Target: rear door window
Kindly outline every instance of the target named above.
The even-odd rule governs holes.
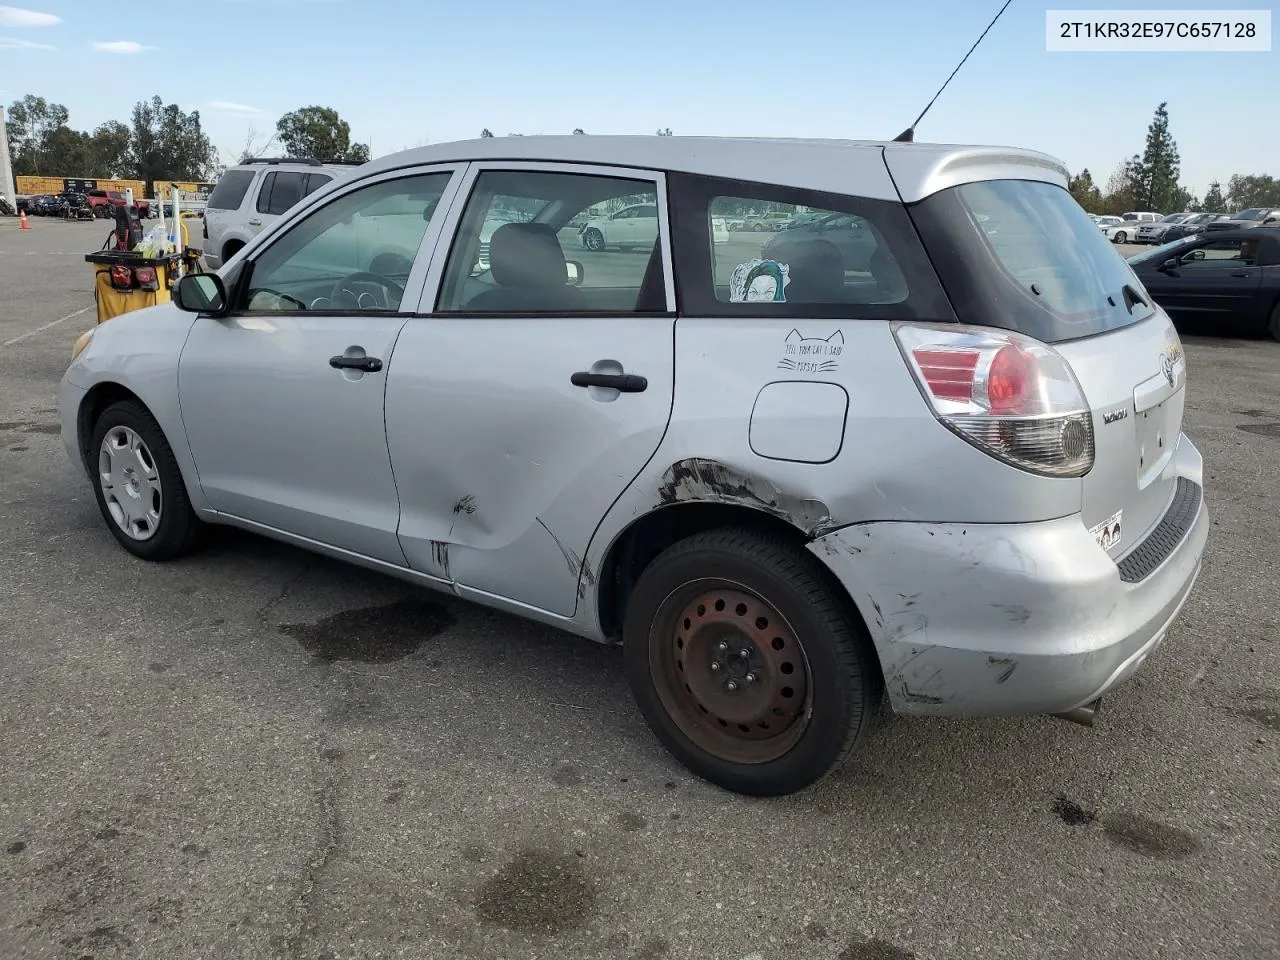
[[[673,174],[669,180],[682,313],[694,315],[745,317],[827,317],[879,319],[951,319],[952,313],[902,204],[766,184]]]
[[[1040,181],[997,180],[969,183],[943,190],[912,206],[910,211],[961,322],[1005,328],[1051,343],[1099,334],[1141,321],[1155,312],[1151,304],[1133,301],[1133,293],[1147,300],[1137,276],[1064,188]]]
[[[223,174],[207,200],[207,208],[214,210],[235,210],[239,208],[255,176],[255,172],[248,170],[233,170]]]
[[[257,200],[257,210],[261,213],[272,215],[280,215],[284,213],[303,198],[305,189],[307,174],[289,172],[273,171],[265,179]]]

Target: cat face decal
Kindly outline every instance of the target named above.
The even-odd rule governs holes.
[[[844,344],[844,335],[839,329],[827,337],[806,337],[796,329],[792,329],[785,339],[783,356],[778,363],[778,369],[804,373],[831,373],[837,371]]]

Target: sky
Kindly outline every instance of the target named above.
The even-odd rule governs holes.
[[[235,162],[252,132],[262,144],[282,113],[307,105],[334,106],[376,157],[421,145],[494,133],[648,134],[669,126],[675,135],[780,136],[891,139],[911,123],[999,9],[1003,0],[643,0],[483,0],[214,0],[147,10],[84,0],[17,0],[19,7],[0,6],[0,103],[34,93],[67,106],[72,127],[89,129],[111,118],[127,121],[134,102],[155,95],[197,111],[223,162]],[[1182,183],[1198,194],[1234,173],[1280,174],[1280,126],[1274,122],[1273,92],[1280,87],[1280,52],[1085,53],[1045,51],[1045,9],[1268,9],[1259,0],[1054,3],[1015,0],[917,128],[916,141],[1013,145],[1041,150],[1062,159],[1073,173],[1087,167],[1101,186],[1125,158],[1140,150],[1157,104],[1165,100],[1182,160]]]

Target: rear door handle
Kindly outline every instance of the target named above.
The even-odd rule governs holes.
[[[615,389],[624,393],[635,393],[644,392],[647,388],[647,379],[642,376],[631,374],[605,374],[586,372],[577,372],[571,375],[571,385],[584,388],[597,387]]]
[[[1231,273],[1231,277],[1246,278],[1251,277],[1251,272],[1242,270],[1240,271],[1235,271]]]
[[[334,356],[329,359],[329,365],[336,369],[349,369],[361,371],[367,373],[375,373],[382,370],[383,364],[380,359],[372,357],[360,357]]]
[[[248,221],[249,225],[254,226],[260,226],[263,222],[259,219],[252,219]]]

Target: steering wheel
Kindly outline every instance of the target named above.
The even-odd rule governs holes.
[[[304,302],[292,296],[273,289],[264,287],[252,290],[253,298],[261,294],[269,294],[289,303],[296,306],[301,310],[306,310],[307,306]]]
[[[344,295],[354,302],[357,307],[364,308],[369,306],[363,302],[363,297],[372,295],[366,293],[357,295],[347,288],[348,284],[369,283],[380,285],[386,291],[393,291],[399,299],[404,295],[404,288],[394,281],[380,275],[366,271],[357,271],[339,280],[334,286],[328,298],[332,303],[337,304],[340,296]],[[389,308],[390,304],[384,293],[382,308]]]

